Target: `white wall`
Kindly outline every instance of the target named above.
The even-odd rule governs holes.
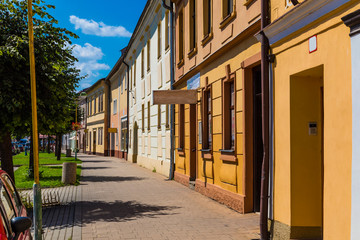
[[[136,121],[139,127],[138,134],[138,163],[153,170],[154,166],[158,172],[168,175],[169,169],[162,168],[169,168],[169,164],[163,164],[170,161],[170,148],[168,142],[170,142],[170,131],[165,126],[166,118],[165,114],[166,110],[166,105],[161,106],[161,130],[158,130],[158,106],[152,104],[152,94],[153,90],[165,90],[170,89],[170,53],[169,48],[165,51],[165,14],[166,10],[162,6],[156,14],[155,10],[162,1],[156,0],[150,7],[149,13],[144,20],[139,32],[130,49],[126,60],[132,70],[130,75],[132,79],[130,82],[133,86],[134,78],[134,64],[136,58],[136,86],[131,88],[129,107],[129,127],[130,133],[129,156],[133,154],[134,140],[134,122]],[[161,20],[161,58],[158,60],[158,24]],[[150,72],[147,71],[147,43],[150,38]],[[144,49],[144,78],[141,77],[141,59],[142,49]],[[142,133],[142,103],[145,107],[144,118],[145,116],[145,131]],[[150,100],[150,133],[148,130],[148,103]],[[148,25],[150,29],[144,31]],[[142,41],[139,39],[144,36]]]
[[[352,193],[351,232],[351,239],[356,240],[360,239],[360,173],[360,53],[360,34],[351,37],[352,70],[352,125],[353,130],[352,141]]]

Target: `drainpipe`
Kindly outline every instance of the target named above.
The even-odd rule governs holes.
[[[268,57],[269,51],[269,42],[263,30],[269,23],[269,7],[268,0],[261,0],[261,30],[260,34],[261,38],[261,67],[262,83],[261,81],[262,89],[262,128],[263,150],[262,175],[261,173],[261,187],[260,210],[260,228],[261,240],[269,240],[268,223],[268,210],[269,176],[269,61]]]
[[[170,6],[166,5],[165,0],[162,0],[162,6],[166,9],[170,11],[170,75],[171,81],[170,86],[170,90],[173,90],[174,78],[174,31],[173,10],[173,4],[170,0]],[[171,115],[170,120],[170,135],[171,147],[170,152],[171,150],[170,157],[170,165],[169,180],[172,180],[174,176],[174,138],[175,134],[174,129],[175,131],[174,124],[174,117],[175,119],[174,112],[174,104],[170,104],[170,111]]]
[[[129,85],[129,66],[125,61],[124,59],[123,62],[127,68],[127,128],[126,145],[126,159],[128,162],[129,158],[128,160],[129,151],[128,146],[129,146],[128,142],[129,142],[129,111],[129,90],[130,92]]]
[[[111,82],[109,80],[105,80],[105,83],[108,87],[108,106],[107,113],[108,111],[107,125],[107,129],[104,129],[104,134],[106,131],[106,136],[107,142],[106,147],[107,145],[107,156],[110,156],[110,152],[109,148],[110,144],[110,134],[108,132],[108,128],[110,127],[111,109]]]
[[[121,126],[120,109],[120,105],[121,107],[120,100],[120,91],[121,79],[119,75],[118,86],[118,102],[119,100],[118,109],[118,113],[117,111],[118,119],[118,131],[119,131],[117,136],[117,140],[114,141],[118,141],[118,145],[117,148],[119,152],[118,155],[119,153],[118,157],[120,155],[121,147],[121,141],[118,139],[120,135],[120,140],[121,138]],[[120,146],[120,150],[119,148]],[[120,70],[120,67],[119,68]],[[115,136],[116,138],[116,135]]]

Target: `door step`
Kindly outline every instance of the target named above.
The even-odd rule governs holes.
[[[193,190],[195,190],[195,181],[189,181],[189,188]]]

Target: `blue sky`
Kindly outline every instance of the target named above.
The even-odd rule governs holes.
[[[120,50],[127,46],[128,42],[146,3],[146,0],[129,1],[123,0],[106,0],[102,1],[88,0],[57,0],[47,0],[46,4],[55,5],[55,9],[48,12],[55,17],[59,22],[59,27],[63,27],[77,34],[79,38],[72,41],[74,48],[73,54],[80,60],[76,65],[81,71],[82,75],[86,74],[89,76],[80,82],[79,90],[90,86],[100,78],[106,77],[121,55]]]

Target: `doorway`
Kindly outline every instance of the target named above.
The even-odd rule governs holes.
[[[196,176],[197,156],[197,150],[196,143],[197,135],[196,128],[197,123],[196,106],[195,104],[190,104],[189,107],[189,123],[190,147],[190,181],[194,181],[196,180]]]
[[[261,76],[261,65],[252,68],[253,95],[253,212],[260,212],[260,207],[261,185],[261,177],[263,157],[263,150],[262,127],[262,99]]]
[[[137,163],[138,149],[138,127],[137,122],[134,123],[133,132],[133,152],[132,161],[133,163]]]
[[[111,143],[110,156],[115,156],[115,133],[110,133],[111,135]]]
[[[291,187],[291,222],[292,228],[296,228],[296,231],[291,231],[291,238],[307,238],[322,239],[323,227],[323,171],[324,167],[323,150],[323,137],[324,133],[323,128],[324,113],[323,92],[323,66],[319,66],[290,76],[290,145]]]
[[[93,131],[93,154],[96,155],[96,131]]]

